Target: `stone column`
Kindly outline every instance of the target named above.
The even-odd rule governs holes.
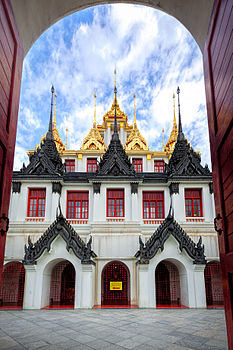
[[[138,213],[138,183],[133,183],[129,184],[131,185],[131,220],[133,221],[137,221],[139,220]]]
[[[206,308],[206,295],[205,284],[204,273],[205,265],[203,264],[196,264],[194,267],[194,281],[195,291],[196,307],[199,308]]]
[[[111,122],[107,122],[107,130],[105,131],[104,140],[105,144],[108,146],[110,142],[111,138]]]
[[[149,283],[149,264],[138,264],[138,306],[142,308],[154,307],[156,305],[151,305],[150,298],[150,289],[151,287]]]
[[[94,274],[95,270],[95,266],[91,264],[83,264],[82,267],[82,273],[81,292],[81,300],[80,307],[83,308],[92,308],[94,304],[94,293],[95,285],[94,280],[95,276]]]
[[[23,309],[36,309],[35,300],[34,302],[36,283],[36,265],[24,265],[25,271],[25,275],[24,294]]]
[[[51,209],[51,215],[50,219],[52,223],[56,218],[56,211],[58,207],[59,196],[61,195],[62,186],[60,182],[53,182],[52,185],[52,192]]]

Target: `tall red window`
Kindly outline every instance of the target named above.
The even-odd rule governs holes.
[[[75,160],[65,160],[66,170],[66,172],[75,172]]]
[[[67,218],[74,219],[88,219],[88,213],[89,199],[89,195],[88,191],[68,191],[67,194]]]
[[[45,215],[45,203],[46,193],[46,189],[36,189],[33,188],[29,189],[28,206],[28,211],[27,215],[30,217],[44,217]]]
[[[107,190],[107,216],[110,217],[123,217],[124,215],[124,189],[109,189],[111,190]]]
[[[201,189],[185,189],[185,200],[186,216],[189,217],[199,217],[203,216],[202,205],[202,200]]]
[[[140,158],[133,158],[132,160],[133,166],[134,164],[135,171],[139,173],[139,172],[143,172],[143,160]]]
[[[143,218],[146,219],[151,219],[164,218],[164,192],[160,191],[154,191],[148,192],[150,191],[144,191],[143,194]]]
[[[96,172],[97,168],[97,159],[95,158],[88,158],[87,161],[87,172]]]
[[[165,166],[164,161],[159,161],[155,160],[154,163],[154,172],[163,173],[165,170]]]

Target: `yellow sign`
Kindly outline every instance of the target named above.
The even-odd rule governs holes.
[[[110,290],[117,290],[115,291],[119,290],[122,290],[122,282],[118,281],[113,281],[111,282],[110,283]]]

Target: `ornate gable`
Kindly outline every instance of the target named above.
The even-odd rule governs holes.
[[[151,259],[156,255],[160,248],[163,252],[165,242],[169,237],[171,235],[176,239],[179,245],[181,252],[184,248],[187,253],[193,260],[193,264],[206,264],[204,252],[204,245],[202,245],[202,241],[201,237],[196,245],[192,240],[184,231],[181,227],[174,219],[172,208],[171,207],[169,213],[167,217],[154,233],[148,241],[144,244],[139,236],[139,242],[140,248],[135,255],[136,258],[139,258],[138,263],[143,264],[148,264]]]
[[[89,133],[85,138],[80,149],[83,150],[105,150],[104,140],[103,139],[100,133],[94,124]]]
[[[97,175],[125,176],[135,176],[136,173],[133,165],[130,161],[120,141],[117,129],[116,100],[117,102],[116,95],[117,91],[115,86],[115,111],[114,128],[114,132],[111,140],[107,150],[100,162],[98,166]]]
[[[50,251],[52,242],[60,235],[66,243],[66,248],[68,252],[71,248],[76,257],[80,259],[82,264],[96,264],[90,259],[96,257],[96,255],[91,249],[92,238],[90,238],[87,244],[83,241],[66,219],[65,219],[60,210],[60,213],[56,219],[39,239],[34,244],[31,242],[30,235],[28,238],[28,246],[25,245],[25,253],[23,261],[24,264],[36,264],[37,259],[42,255],[45,250]]]
[[[146,141],[142,136],[136,124],[135,124],[127,140],[126,141],[124,148],[126,151],[135,150],[142,150],[146,151],[149,150]]]

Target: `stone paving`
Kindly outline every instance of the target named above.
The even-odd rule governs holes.
[[[187,349],[204,350],[227,350],[224,310],[214,309],[210,310],[184,309],[101,309],[87,310],[78,310],[30,310],[0,311],[0,349],[16,350],[25,349],[57,350],[64,349],[75,350],[123,350],[127,349],[140,350],[183,350]]]

